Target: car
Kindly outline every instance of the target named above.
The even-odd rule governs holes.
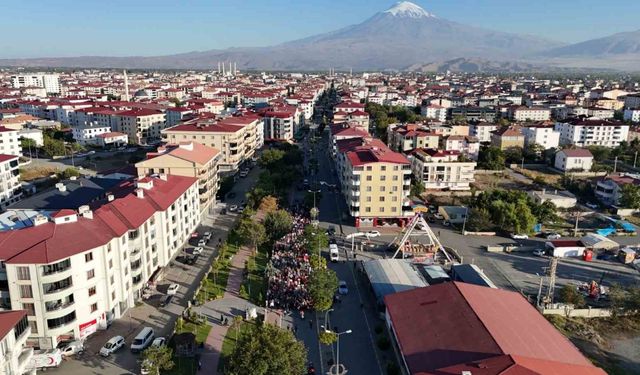
[[[245,170],[240,171],[239,176],[243,178],[247,177],[247,176],[249,172],[249,170],[247,169],[243,169]]]
[[[441,214],[436,212],[436,213],[433,214],[433,217],[436,219],[440,220],[444,219],[444,216]]]
[[[232,212],[236,212],[238,210],[238,206],[236,205],[232,205],[229,207],[229,211]]]
[[[165,346],[166,342],[166,338],[164,337],[158,337],[156,338],[155,338],[151,345],[151,347],[158,347]]]
[[[179,285],[174,283],[175,284],[170,284],[167,290],[167,294],[170,295],[175,295],[179,289]]]
[[[84,346],[83,341],[79,340],[70,341],[62,342],[57,346],[60,348],[62,356],[65,357],[71,356],[76,354],[80,354],[84,352]]]
[[[371,230],[371,231],[366,232],[367,237],[379,237],[381,235],[379,231],[375,230]]]
[[[199,246],[198,247],[194,247],[191,251],[191,253],[195,255],[199,255],[202,254],[203,250],[204,250],[203,247]]]
[[[207,242],[207,240],[203,238],[199,240],[197,245],[198,247],[202,247],[206,246]]]
[[[105,345],[100,349],[99,354],[104,357],[106,357],[110,355],[118,350],[122,347],[126,345],[126,343],[124,337],[120,336],[114,336],[105,343]]]
[[[206,232],[202,235],[204,236],[202,237],[208,241],[212,238],[212,233],[210,232]]]
[[[189,255],[185,257],[185,259],[184,263],[188,265],[194,265],[196,262],[199,256],[197,255]]]
[[[561,235],[557,233],[549,233],[546,235],[546,239],[551,240],[556,240],[561,238]]]
[[[338,293],[341,295],[347,295],[348,293],[348,289],[346,281],[342,280],[339,281],[338,289]]]
[[[329,241],[329,245],[333,245],[331,244],[337,245],[337,242],[335,238],[330,238]]]
[[[167,294],[161,300],[159,304],[160,307],[164,307],[170,304],[174,296],[175,295]]]
[[[509,236],[513,239],[527,239],[529,238],[527,234],[512,234]]]
[[[597,209],[599,206],[598,204],[591,202],[587,202],[585,205],[589,208],[593,209]]]
[[[542,249],[536,249],[533,251],[533,255],[540,257],[546,256],[545,255],[545,251]]]

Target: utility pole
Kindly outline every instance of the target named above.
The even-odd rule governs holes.
[[[613,173],[616,173],[617,169],[617,167],[618,157],[616,156],[614,160],[614,166]]]
[[[548,269],[549,275],[549,283],[546,297],[544,302],[547,304],[553,303],[554,291],[555,290],[556,274],[558,261],[558,257],[552,257],[550,261],[549,270]]]
[[[578,236],[578,232],[579,220],[581,212],[580,211],[576,211],[576,217],[574,231],[574,237],[576,237]]]
[[[468,217],[468,207],[469,206],[465,207],[465,215],[463,223],[462,231],[462,235],[465,235],[466,222]]]
[[[636,164],[638,155],[638,151],[636,151],[635,154],[634,158],[634,162],[633,167],[636,168]]]

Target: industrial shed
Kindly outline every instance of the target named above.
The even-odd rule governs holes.
[[[594,233],[590,233],[579,239],[586,248],[594,250],[607,250],[616,249],[620,247],[618,243],[610,239],[609,239],[602,235]]]
[[[383,303],[383,298],[387,295],[416,288],[428,286],[428,284],[418,269],[418,264],[413,264],[411,260],[407,259],[377,259],[364,262],[363,266],[378,303]]]
[[[549,241],[545,243],[546,252],[552,256],[557,257],[577,257],[582,256],[586,248],[581,241],[573,240],[558,240],[556,241]]]

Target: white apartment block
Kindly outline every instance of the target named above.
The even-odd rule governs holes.
[[[475,181],[474,177],[476,164],[475,162],[464,162],[458,161],[460,153],[456,151],[445,151],[432,149],[424,150],[415,151],[411,159],[411,167],[414,177],[422,182],[427,190],[470,190],[470,183]]]
[[[10,375],[36,375],[36,369],[32,368],[30,363],[32,359],[34,350],[30,347],[25,346],[27,339],[31,332],[27,318],[27,312],[23,310],[17,310],[13,311],[0,311],[0,338],[0,373]]]
[[[112,128],[103,126],[97,123],[89,123],[81,125],[72,127],[72,131],[73,137],[79,144],[84,146],[89,144],[94,145],[98,145],[101,141],[97,138],[102,134],[110,133]]]
[[[530,107],[520,106],[510,110],[510,118],[515,121],[548,121],[551,117],[551,110],[548,108],[534,107]]]
[[[560,133],[555,130],[553,126],[530,126],[528,127],[522,127],[521,130],[525,138],[525,144],[528,145],[536,144],[541,146],[545,149],[556,148],[559,146],[560,138]]]
[[[567,145],[572,144],[581,147],[596,145],[607,147],[617,147],[623,141],[627,141],[629,129],[629,126],[617,121],[594,119],[573,119],[562,122],[557,122],[554,129],[560,133],[560,145]]]
[[[166,175],[146,177],[135,182],[125,181],[121,187],[129,189],[130,193],[115,200],[110,194],[94,212],[87,206],[81,206],[77,211],[65,209],[51,215],[51,220],[40,214],[34,221],[34,226],[0,233],[0,259],[5,266],[0,277],[7,280],[11,308],[27,310],[31,333],[29,339],[32,345],[44,349],[56,347],[61,340],[84,339],[98,329],[104,329],[110,321],[118,318],[140,298],[142,289],[148,285],[153,286],[162,276],[162,270],[179,251],[197,227],[200,217],[198,178]]]
[[[264,115],[264,137],[268,140],[283,140],[288,141],[293,140],[294,135],[296,130],[294,124],[294,114],[289,112],[266,112]]]
[[[39,87],[44,88],[47,93],[57,94],[60,93],[59,75],[55,74],[33,74],[17,75],[11,76],[12,87],[16,88]]]
[[[10,129],[2,126],[0,126],[0,154],[6,154],[11,155],[22,156],[22,151],[21,144],[19,140],[19,130]]]
[[[495,123],[479,122],[477,123],[473,123],[469,125],[469,134],[474,137],[478,138],[479,142],[491,142],[491,132],[496,131],[498,127]]]
[[[624,102],[624,107],[628,109],[640,109],[640,94],[632,94],[626,96]]]
[[[127,134],[129,140],[137,144],[147,144],[160,141],[162,136],[160,132],[166,128],[165,114],[160,111],[143,109],[119,112],[115,117],[115,128],[112,130]]]
[[[640,109],[626,109],[624,110],[623,119],[626,121],[636,122],[640,122]]]
[[[432,104],[433,105],[423,106],[421,108],[421,115],[429,118],[437,120],[442,122],[446,121],[447,115],[447,108],[440,106]]]
[[[20,200],[22,196],[21,186],[20,182],[19,163],[18,156],[12,155],[0,154],[0,211],[4,211],[7,206]]]

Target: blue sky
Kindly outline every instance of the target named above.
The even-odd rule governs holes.
[[[336,29],[348,25],[361,22],[372,15],[393,5],[394,0],[117,0],[5,0],[0,8],[2,16],[0,23],[0,58],[54,56],[100,55],[120,56],[165,54],[230,47],[270,45]],[[620,32],[640,29],[637,18],[640,13],[640,1],[628,0],[540,0],[528,1],[506,0],[414,0],[417,4],[440,17],[462,23],[503,31],[536,35],[564,42],[576,42]]]

